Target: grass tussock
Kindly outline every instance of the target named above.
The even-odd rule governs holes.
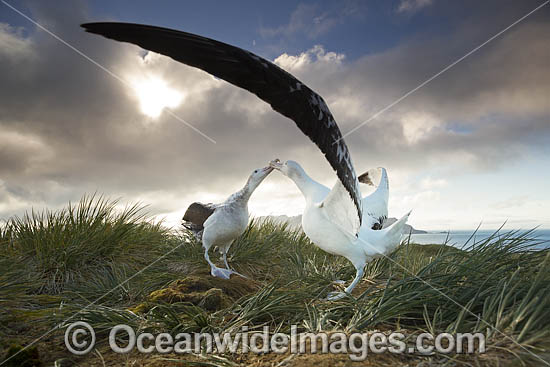
[[[513,361],[529,364],[548,358],[550,331],[550,251],[539,249],[531,231],[500,233],[488,239],[470,244],[462,249],[441,245],[423,246],[405,242],[386,258],[376,259],[367,265],[364,278],[352,295],[336,302],[323,300],[328,293],[336,289],[335,281],[340,279],[350,282],[355,270],[345,259],[327,254],[313,246],[304,234],[268,221],[259,223],[252,221],[245,232],[232,246],[228,260],[235,269],[253,279],[249,281],[237,277],[228,281],[211,278],[200,245],[188,232],[169,230],[151,221],[140,206],[119,208],[119,202],[92,196],[57,212],[30,213],[21,218],[13,218],[0,227],[0,341],[0,354],[15,343],[26,344],[40,331],[45,331],[59,323],[81,320],[89,322],[100,335],[116,325],[123,323],[134,327],[136,331],[163,332],[236,332],[243,326],[259,330],[266,325],[273,331],[289,332],[291,324],[299,325],[300,331],[361,331],[384,330],[401,331],[410,336],[423,332],[440,333],[480,332],[486,335],[488,354],[472,356],[460,355],[407,356],[413,361],[427,360],[435,365],[449,363],[497,365]],[[68,353],[61,350],[51,360],[62,357]],[[209,359],[206,363],[221,365],[221,360]]]
[[[100,282],[109,282],[109,278],[124,278],[127,274],[126,267],[130,266],[137,267],[146,265],[151,256],[156,253],[160,254],[168,239],[168,231],[159,224],[153,224],[144,213],[142,208],[136,205],[117,210],[118,201],[110,201],[102,197],[84,197],[77,205],[70,204],[64,209],[55,212],[45,211],[28,213],[21,218],[13,217],[0,229],[0,255],[11,259],[20,264],[33,276],[40,278],[34,291],[38,293],[57,294],[61,292],[69,285],[91,280],[90,274],[101,275],[96,280]]]

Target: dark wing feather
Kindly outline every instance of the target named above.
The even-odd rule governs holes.
[[[124,23],[90,23],[81,25],[88,32],[98,34],[115,40],[132,43],[147,49],[170,57],[177,61],[203,70],[219,78],[253,93],[272,106],[274,110],[293,120],[304,134],[308,136],[321,150],[353,200],[361,222],[362,215],[360,190],[349,152],[338,127],[324,100],[320,96],[294,77],[271,62],[245,50],[217,41],[189,33],[152,26]]]
[[[358,177],[358,181],[365,184],[372,186],[374,186],[374,184],[371,179],[368,171]]]
[[[215,212],[216,205],[212,204],[206,204],[195,202],[189,206],[184,215],[182,219],[183,221],[183,225],[190,230],[196,233],[202,231],[204,227],[204,222]]]

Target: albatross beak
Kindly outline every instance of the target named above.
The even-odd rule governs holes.
[[[269,166],[274,169],[280,170],[282,168],[282,164],[280,160],[279,159],[275,159],[275,160],[270,161]]]

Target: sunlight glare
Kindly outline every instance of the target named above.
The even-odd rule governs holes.
[[[132,85],[135,93],[139,101],[141,112],[152,118],[158,118],[166,107],[171,108],[175,108],[180,105],[183,99],[183,94],[174,89],[169,87],[165,81],[157,77],[150,77],[140,80],[133,80]]]

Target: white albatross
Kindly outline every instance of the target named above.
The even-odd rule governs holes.
[[[356,269],[356,275],[351,284],[342,292],[336,292],[329,295],[328,300],[336,300],[351,292],[363,276],[366,263],[378,257],[384,256],[392,251],[399,245],[402,233],[410,212],[388,227],[383,229],[383,218],[387,217],[387,203],[388,183],[386,170],[381,168],[382,174],[378,188],[370,195],[363,198],[363,208],[370,214],[363,217],[363,221],[357,236],[346,229],[346,225],[336,219],[340,213],[334,210],[333,200],[346,200],[346,197],[342,198],[343,188],[338,182],[332,190],[313,180],[296,161],[288,161],[282,164],[278,159],[270,162],[270,166],[280,171],[294,182],[305,198],[306,204],[302,217],[302,228],[304,232],[316,246],[329,253],[342,256],[349,260]],[[370,171],[360,177],[367,175]]]
[[[204,252],[204,256],[211,268],[211,275],[219,278],[229,279],[231,274],[242,275],[230,269],[227,259],[227,253],[234,240],[243,234],[248,224],[248,202],[251,195],[264,179],[272,172],[273,168],[269,167],[265,167],[253,171],[243,188],[230,196],[222,204],[204,204],[196,202],[189,206],[183,218],[183,225],[194,233],[197,237],[201,239]],[[218,268],[210,259],[207,251],[213,246],[217,246],[222,255],[226,269]]]
[[[311,211],[312,215],[308,215],[306,227],[321,227],[321,222],[338,232],[330,233],[326,230],[315,231],[313,241],[324,232],[333,242],[322,239],[321,247],[335,253],[343,253],[342,248],[347,248],[346,253],[357,253],[357,258],[349,254],[350,258],[365,259],[364,250],[359,239],[363,218],[362,201],[359,183],[352,161],[350,153],[337,124],[323,98],[289,73],[268,60],[243,49],[218,41],[194,34],[175,30],[147,25],[113,22],[81,24],[86,31],[119,41],[132,43],[151,51],[165,55],[184,64],[198,68],[234,85],[247,90],[266,102],[276,111],[294,121],[299,129],[316,144],[336,173],[338,179],[335,186],[322,201],[315,204],[316,209]],[[357,276],[351,285],[355,286],[358,281]],[[359,267],[361,261],[354,260]]]

